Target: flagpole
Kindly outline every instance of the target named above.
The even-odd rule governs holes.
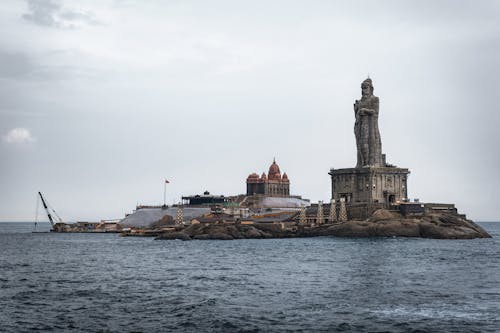
[[[164,180],[164,201],[163,206],[166,206],[166,186],[167,182],[168,181]]]

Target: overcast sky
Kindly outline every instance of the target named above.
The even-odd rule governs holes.
[[[370,74],[380,101],[380,126],[383,150],[389,163],[410,168],[409,195],[422,201],[456,203],[460,212],[476,220],[500,220],[498,199],[500,154],[500,1],[233,1],[79,1],[0,1],[0,221],[29,221],[35,219],[36,193],[41,190],[58,213],[67,221],[119,218],[139,204],[160,204],[163,200],[163,180],[168,178],[167,203],[178,202],[181,196],[204,192],[229,195],[244,193],[247,174],[267,171],[274,157],[282,170],[290,176],[292,193],[316,201],[330,199],[331,187],[329,168],[353,167],[356,162],[353,103],[360,95],[360,83]]]

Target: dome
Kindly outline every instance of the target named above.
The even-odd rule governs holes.
[[[285,172],[282,177],[282,182],[285,183],[289,183],[289,179],[286,173],[287,172]]]
[[[257,173],[253,173],[251,174],[247,177],[247,181],[258,181],[259,179],[259,175]]]
[[[281,175],[280,170],[278,165],[277,165],[275,160],[273,160],[273,164],[271,165],[269,169],[268,176],[269,180],[281,180]]]
[[[261,176],[261,180],[267,180],[267,177],[264,171]]]

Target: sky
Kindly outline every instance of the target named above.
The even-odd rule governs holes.
[[[234,195],[246,192],[245,180],[249,173],[267,171],[274,158],[291,180],[291,193],[315,201],[331,198],[330,168],[353,168],[356,163],[353,102],[361,96],[360,84],[369,74],[380,100],[379,124],[383,150],[389,163],[411,169],[408,185],[409,198],[429,202],[455,203],[460,212],[477,221],[500,221],[500,206],[498,202],[500,151],[500,1],[386,1],[297,1],[293,0],[257,1],[196,1],[184,0],[158,1],[106,0],[84,1],[0,1],[0,221],[33,221],[36,215],[37,194],[40,190],[64,221],[94,221],[124,217],[139,204],[162,204],[165,178],[169,180],[166,203],[180,202],[181,196],[201,193],[206,190],[214,194]]]

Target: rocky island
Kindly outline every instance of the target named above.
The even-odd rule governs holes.
[[[357,151],[355,168],[331,168],[328,173],[331,177],[331,199],[329,203],[318,202],[314,204],[298,195],[290,195],[290,179],[286,172],[282,173],[274,158],[267,174],[252,172],[246,179],[246,194],[232,196],[214,195],[207,191],[202,194],[182,196],[182,204],[154,206],[138,205],[135,211],[116,223],[88,223],[82,222],[71,225],[60,223],[54,224],[53,231],[60,232],[120,232],[124,236],[153,236],[159,239],[175,239],[190,240],[219,239],[223,240],[257,238],[281,238],[327,236],[344,237],[417,237],[443,239],[466,239],[491,237],[484,229],[458,212],[454,204],[421,202],[417,199],[410,200],[408,194],[408,178],[411,170],[388,163],[382,149],[382,142],[378,124],[379,114],[379,98],[373,94],[374,88],[372,80],[368,78],[361,83],[361,98],[354,103],[354,133]]]
[[[453,204],[411,202],[408,198],[408,177],[410,173],[409,168],[401,168],[386,162],[386,155],[382,153],[382,142],[378,124],[379,114],[379,98],[373,94],[374,88],[371,78],[368,78],[361,83],[361,98],[354,103],[354,129],[357,151],[357,159],[355,168],[331,169],[332,198],[330,204],[319,203],[308,207],[303,207],[282,218],[283,212],[275,214],[267,214],[275,218],[261,218],[257,213],[242,220],[234,216],[224,216],[221,211],[208,214],[209,218],[202,218],[187,226],[181,221],[173,228],[149,230],[138,234],[155,236],[159,239],[224,239],[309,237],[320,236],[355,237],[417,237],[443,239],[466,239],[491,237],[484,229],[458,212]],[[247,195],[258,193],[266,194],[268,188],[270,196],[287,196],[289,192],[289,179],[285,173],[282,178],[278,166],[274,160],[268,175],[251,174],[247,179]],[[242,200],[247,203],[252,200]]]
[[[165,230],[159,229],[146,231],[139,235],[156,237],[156,239],[169,240],[177,239],[182,240],[222,240],[245,239],[280,238],[328,236],[343,237],[414,237],[444,239],[462,239],[487,238],[491,237],[483,228],[471,221],[453,213],[432,213],[417,217],[405,217],[380,208],[367,220],[351,220],[347,222],[312,226],[306,225],[298,225],[285,227],[281,224],[251,224],[253,225],[234,223],[201,223],[183,227],[179,226]]]

